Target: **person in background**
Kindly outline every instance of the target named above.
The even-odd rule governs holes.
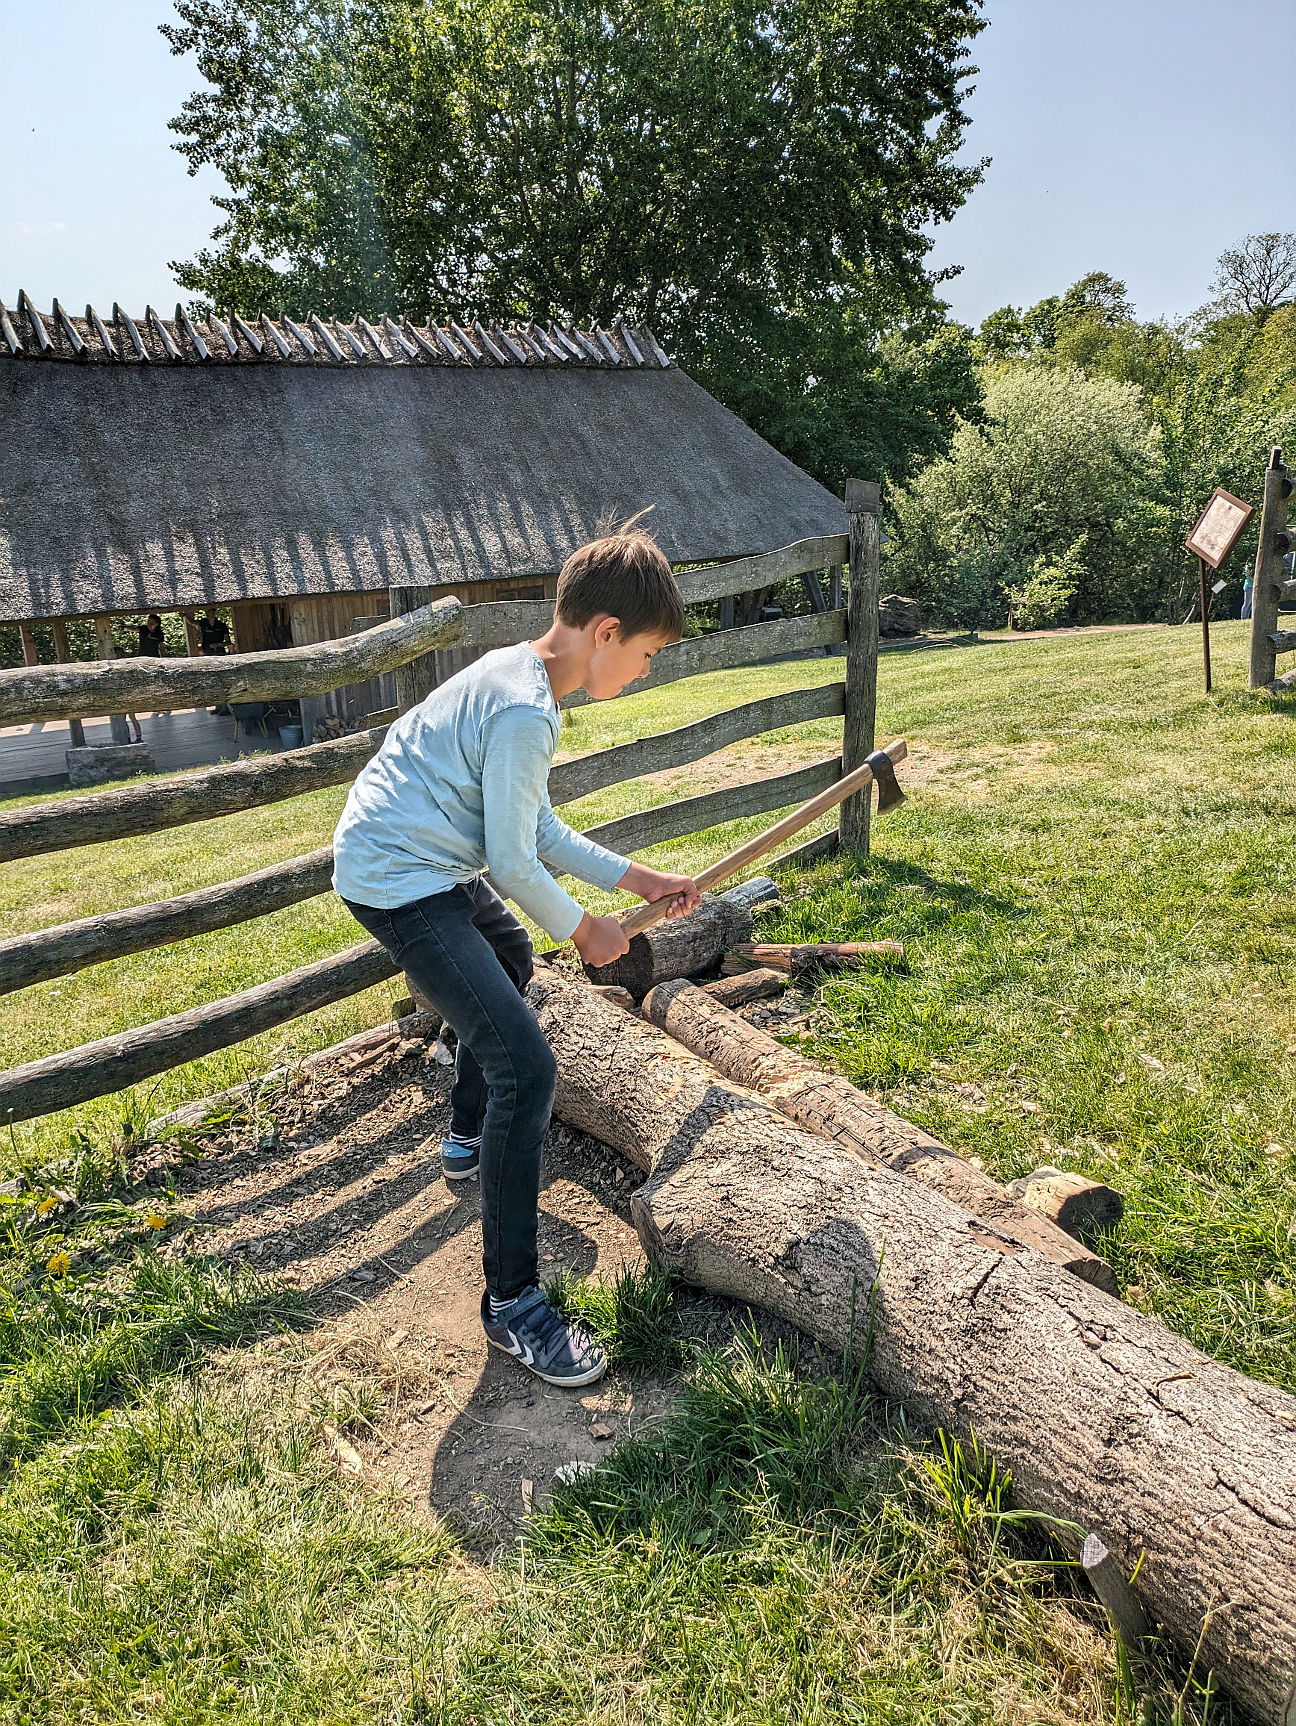
[[[1251,619],[1252,614],[1253,578],[1249,575],[1244,578],[1242,604],[1240,615],[1241,620]]]
[[[139,656],[156,658],[164,657],[164,632],[160,615],[155,612],[150,612],[145,623],[137,626],[138,644]],[[170,710],[160,710],[162,717],[170,718]]]
[[[223,656],[230,652],[232,644],[230,631],[213,606],[208,606],[203,617],[198,620],[201,656]],[[229,715],[231,709],[226,705],[221,705],[212,710],[215,715]]]

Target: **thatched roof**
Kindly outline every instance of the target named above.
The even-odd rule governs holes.
[[[215,319],[112,316],[40,314],[23,295],[14,311],[0,306],[0,412],[7,444],[0,470],[0,621],[386,588],[549,574],[604,523],[652,504],[651,525],[673,563],[738,556],[846,528],[844,506],[671,364],[648,330],[473,326],[472,330],[393,323]]]

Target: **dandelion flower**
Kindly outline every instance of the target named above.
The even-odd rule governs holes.
[[[47,1263],[47,1270],[51,1276],[64,1276],[71,1268],[71,1256],[66,1252],[57,1252],[51,1256]]]
[[[167,1220],[164,1214],[154,1211],[147,1213],[144,1219],[145,1226],[151,1230],[160,1231],[166,1227]]]
[[[40,1202],[36,1208],[36,1214],[41,1217],[47,1216],[55,1209],[57,1201],[51,1194]]]

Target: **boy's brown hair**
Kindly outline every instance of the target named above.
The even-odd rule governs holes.
[[[618,618],[622,640],[641,634],[661,634],[674,641],[683,636],[684,602],[668,561],[649,533],[635,526],[636,516],[615,531],[579,547],[564,564],[557,585],[556,616],[561,622],[579,630],[600,614]]]

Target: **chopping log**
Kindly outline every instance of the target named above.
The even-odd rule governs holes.
[[[728,976],[700,985],[704,993],[724,1006],[733,1009],[757,1000],[781,994],[787,987],[786,979],[776,971],[764,968],[750,969],[744,968],[740,974]]]
[[[725,965],[731,957],[743,966],[750,965],[772,968],[790,975],[816,968],[856,968],[877,957],[903,961],[905,949],[900,942],[886,939],[871,942],[817,943],[800,944],[782,943],[745,943],[734,946],[726,956]],[[737,974],[737,967],[727,974]]]
[[[855,1088],[846,1078],[824,1070],[765,1031],[750,1025],[684,979],[654,987],[642,1004],[643,1018],[668,1031],[675,1040],[742,1086],[769,1100],[780,1113],[807,1129],[907,1175],[948,1198],[1081,1279],[1116,1295],[1118,1286],[1110,1266],[1036,1208],[1030,1208],[944,1144]]]
[[[923,1421],[968,1440],[971,1433],[1011,1472],[1018,1505],[1099,1536],[1127,1577],[1142,1554],[1135,1594],[1168,1634],[1268,1726],[1289,1726],[1296,1683],[1296,1398],[1213,1361],[1145,1315],[1077,1279],[938,1193],[795,1126],[656,1028],[609,1005],[581,984],[541,970],[531,996],[556,1057],[558,1116],[626,1155],[648,1175],[631,1204],[636,1226],[653,1257],[692,1284],[775,1313],[830,1348],[858,1352],[871,1334],[868,1370],[877,1386]]]
[[[700,905],[687,916],[658,922],[631,938],[628,952],[604,967],[587,967],[587,975],[596,984],[616,986],[628,990],[637,1003],[657,982],[710,970],[732,944],[745,940],[752,932],[751,906],[777,898],[778,888],[766,877],[758,877],[719,895],[704,894]]]

